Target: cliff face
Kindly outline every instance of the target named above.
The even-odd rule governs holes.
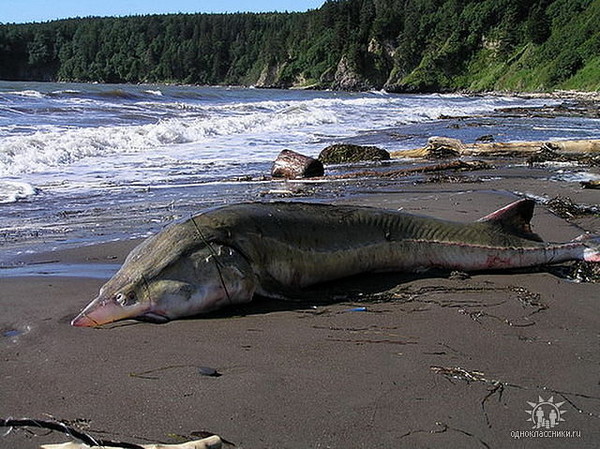
[[[330,87],[337,90],[360,91],[369,89],[373,87],[359,72],[355,66],[351,63],[346,55],[343,55],[338,64]]]
[[[280,64],[276,63],[271,63],[265,65],[258,78],[253,84],[254,86],[264,88],[271,88],[290,87],[283,82],[281,78],[283,69],[285,68],[285,63]]]
[[[600,89],[600,0],[329,0],[319,10],[290,14],[206,14],[74,19],[40,24],[0,25],[0,78],[16,80],[56,80],[118,82],[178,82],[198,84],[236,84],[263,87],[293,87],[350,90],[385,89],[397,92],[421,92],[463,90],[481,91],[496,90]]]

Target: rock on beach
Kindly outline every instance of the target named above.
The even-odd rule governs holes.
[[[373,146],[365,146],[350,144],[334,144],[322,150],[318,158],[323,164],[330,164],[349,163],[367,161],[376,161],[389,160],[390,156],[389,152],[383,149]]]

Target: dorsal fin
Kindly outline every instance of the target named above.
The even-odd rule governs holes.
[[[535,201],[528,199],[521,199],[510,204],[478,220],[481,222],[487,222],[501,227],[504,231],[518,236],[527,239],[540,242],[543,241],[541,237],[532,231],[530,222],[533,216]]]

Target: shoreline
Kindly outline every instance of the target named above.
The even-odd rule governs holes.
[[[102,84],[109,86],[174,86],[208,88],[226,88],[277,90],[313,90],[319,92],[354,92],[358,93],[381,92],[396,95],[453,95],[453,94],[477,97],[481,96],[531,98],[542,98],[570,100],[600,101],[600,91],[588,91],[557,89],[548,91],[505,91],[501,90],[481,91],[459,89],[455,90],[446,90],[434,92],[428,90],[404,92],[400,91],[389,91],[384,88],[376,88],[360,90],[329,89],[322,89],[311,86],[306,87],[298,86],[282,87],[276,86],[243,85],[217,84],[213,85],[205,84],[190,84],[174,82],[151,82],[129,83],[110,83],[98,81],[54,80],[0,80],[0,82],[31,83],[81,84],[93,85]]]
[[[566,196],[578,204],[588,205],[596,202],[597,191],[582,188],[580,184],[583,180],[600,179],[600,168],[565,162],[547,162],[527,167],[527,152],[518,158],[483,154],[466,158],[475,162],[468,164],[443,164],[440,159],[399,158],[383,163],[353,164],[332,169],[328,175],[317,178],[256,180],[256,192],[248,192],[246,201],[315,201],[352,202],[370,197],[372,191],[378,193],[391,191],[408,193],[415,192],[435,192],[442,188],[454,191],[491,191],[500,190],[531,198],[542,205],[553,199]],[[109,233],[103,239],[103,233],[93,233],[88,236],[78,235],[67,238],[52,234],[36,239],[27,238],[22,245],[5,243],[5,253],[0,259],[0,279],[2,269],[40,263],[54,259],[52,255],[57,252],[69,254],[99,245],[122,247],[131,249],[145,238],[161,229],[173,221],[183,219],[188,215],[162,222],[151,231],[135,232],[131,235],[120,232],[118,237]],[[544,184],[544,195],[538,195],[535,188],[528,188],[532,182],[531,177]],[[448,168],[428,172],[420,169],[427,166]],[[75,255],[74,263],[87,262],[79,255]],[[561,188],[554,187],[563,184]]]

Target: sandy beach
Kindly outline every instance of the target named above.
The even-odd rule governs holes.
[[[328,304],[318,303],[319,289],[315,290],[315,303],[299,304],[262,300],[209,316],[162,324],[123,322],[96,329],[70,327],[69,321],[96,293],[105,280],[85,277],[19,276],[0,278],[1,379],[0,416],[61,419],[99,437],[132,442],[175,442],[193,439],[196,432],[213,432],[239,448],[391,448],[396,447],[509,448],[513,447],[592,448],[600,444],[600,421],[598,284],[572,281],[557,275],[557,270],[537,269],[497,273],[372,276],[351,281],[353,294],[346,301]],[[523,195],[570,198],[574,204],[598,205],[599,191],[582,189],[578,183],[547,180],[545,169],[519,166],[501,170],[478,173],[486,182],[451,182],[397,185],[390,181],[376,189],[360,190],[345,202],[397,209],[465,222],[477,219]],[[91,267],[121,262],[137,241],[126,241],[20,257],[21,264],[87,264]],[[586,231],[600,231],[599,214],[585,214],[565,220],[543,205],[536,206],[533,229],[547,241],[567,242]],[[556,403],[563,420],[544,437],[532,436],[531,410],[541,399]],[[34,448],[44,443],[66,441],[67,437],[38,431],[35,436],[16,430],[0,438],[0,448]],[[205,376],[206,368],[214,368],[221,376]]]

